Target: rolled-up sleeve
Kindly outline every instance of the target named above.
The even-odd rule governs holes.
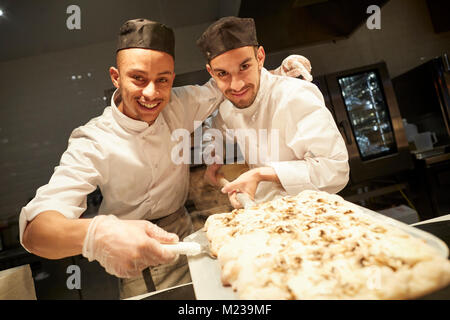
[[[101,175],[99,171],[99,166],[105,166],[104,156],[98,144],[85,137],[72,134],[70,139],[68,148],[63,154],[60,161],[48,183],[37,190],[34,198],[21,210],[19,220],[19,226],[20,242],[23,246],[22,240],[24,231],[28,222],[33,220],[37,215],[45,211],[56,211],[71,219],[76,219],[80,217],[87,208],[87,195],[94,191],[101,182]]]
[[[275,170],[282,185],[287,193],[294,195],[306,189],[320,190],[332,193],[338,192],[344,188],[349,179],[348,153],[344,142],[331,114],[324,104],[322,95],[315,85],[309,83],[306,90],[301,91],[297,94],[293,93],[280,105],[284,105],[275,116],[277,121],[286,124],[284,128],[284,137],[287,145],[295,155],[296,160],[272,162],[268,164]]]

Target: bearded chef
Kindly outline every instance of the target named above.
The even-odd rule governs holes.
[[[274,75],[264,68],[265,53],[263,47],[258,44],[254,20],[249,18],[225,17],[210,25],[197,42],[207,61],[206,68],[226,98],[219,106],[219,111],[213,121],[213,126],[221,130],[224,137],[231,140],[236,139],[244,158],[250,169],[222,188],[222,192],[227,193],[234,208],[242,207],[236,197],[236,192],[243,192],[257,202],[270,200],[277,196],[295,195],[305,189],[326,191],[334,194],[344,188],[349,178],[348,153],[344,142],[331,114],[325,105],[322,94],[314,84],[305,80]],[[223,161],[223,155],[216,153],[218,161],[206,169],[205,178],[212,184],[219,184],[218,171]],[[234,134],[239,131],[254,130],[253,139],[245,140]],[[267,129],[267,139],[257,133],[261,129]],[[265,144],[265,151],[261,157],[258,148]],[[251,158],[250,154],[257,155],[256,160]],[[273,140],[271,134],[277,135]],[[309,81],[313,78],[304,77]]]
[[[110,67],[110,76],[116,90],[111,99],[111,106],[105,108],[103,114],[73,131],[68,142],[68,146],[48,183],[37,190],[36,195],[20,212],[20,243],[30,252],[49,259],[58,259],[81,254],[90,261],[97,260],[108,272],[120,278],[120,297],[125,298],[177,285],[191,281],[185,255],[178,257],[164,248],[160,243],[174,243],[193,232],[192,221],[184,206],[188,194],[189,178],[189,164],[176,164],[171,161],[171,151],[177,142],[171,140],[171,133],[178,128],[194,131],[194,121],[204,121],[224,98],[212,79],[203,86],[189,86],[172,89],[174,77],[174,31],[162,24],[144,19],[136,19],[125,22],[120,29],[116,57],[117,67]],[[79,219],[87,207],[86,199],[98,186],[104,197],[98,215],[92,219]]]

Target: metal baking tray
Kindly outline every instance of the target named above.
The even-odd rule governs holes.
[[[207,253],[194,256],[187,257],[194,289],[197,300],[238,300],[237,295],[232,288],[223,286],[221,280],[221,272],[219,263],[216,259],[212,259]],[[400,229],[415,237],[422,239],[429,245],[435,248],[439,254],[446,258],[449,256],[449,250],[446,244],[441,240],[435,236],[429,233],[408,225],[404,223],[355,204],[347,202],[347,204],[355,206],[363,212],[383,224],[391,225]],[[194,237],[196,240],[207,241],[206,234],[202,229],[186,237],[184,241],[189,241]]]
[[[223,286],[221,280],[221,269],[218,260],[212,258],[205,253],[193,256],[188,256],[188,261],[190,272],[195,294],[197,300],[237,300],[238,298],[236,294],[230,286],[228,287]],[[185,238],[184,241],[190,241],[194,239],[207,242],[206,234],[202,229]]]

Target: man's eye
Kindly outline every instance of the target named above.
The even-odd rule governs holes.
[[[242,65],[241,66],[241,70],[245,70],[249,68],[251,66],[248,64],[244,64]]]
[[[131,77],[134,77],[132,78],[138,81],[142,81],[145,79],[141,76],[136,75]]]
[[[163,83],[169,82],[168,81],[168,79],[166,78],[162,78],[158,79],[158,82]]]
[[[227,74],[227,72],[223,71],[221,71],[217,73],[217,76],[220,77],[225,77]]]

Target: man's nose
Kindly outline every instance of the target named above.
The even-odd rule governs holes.
[[[231,82],[230,89],[232,89],[234,91],[239,91],[244,87],[245,83],[241,78],[237,77],[232,77]]]
[[[144,96],[152,98],[156,96],[158,94],[156,86],[154,82],[152,81],[150,81],[145,88],[144,88],[142,93],[143,95]]]

